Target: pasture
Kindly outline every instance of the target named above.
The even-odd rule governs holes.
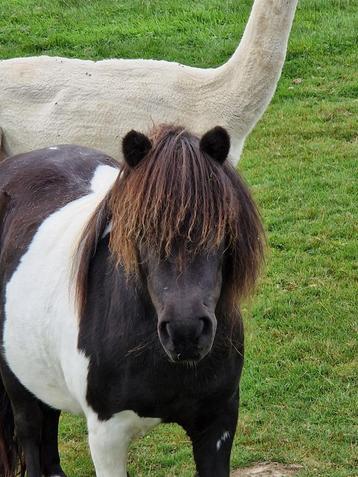
[[[246,361],[242,382],[241,414],[232,459],[232,468],[266,460],[302,464],[299,477],[352,477],[357,475],[357,370],[357,232],[358,78],[357,11],[355,0],[300,0],[290,41],[288,55],[278,90],[269,109],[248,140],[239,167],[253,191],[264,218],[269,244],[266,269],[254,300],[244,305],[246,329]],[[0,58],[45,54],[97,59],[111,57],[167,59],[201,67],[218,65],[226,60],[236,48],[252,3],[248,0],[203,0],[199,2],[167,0],[86,1],[82,0],[2,0],[0,6]],[[177,426],[160,426],[131,447],[130,472],[133,477],[190,477],[194,472],[188,438]],[[89,477],[94,475],[87,449],[85,425],[81,419],[65,415],[61,424],[61,446],[63,466],[70,476]]]

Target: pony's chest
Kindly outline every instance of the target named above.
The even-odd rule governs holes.
[[[178,422],[189,421],[201,412],[203,403],[214,402],[214,406],[222,399],[228,399],[237,391],[242,365],[240,360],[233,359],[226,360],[222,366],[202,363],[192,367],[168,363],[164,356],[161,364],[153,361],[153,355],[137,359],[129,359],[125,362],[109,365],[94,364],[96,360],[92,359],[89,368],[87,397],[90,405],[102,419],[127,409],[133,410],[137,415],[154,418],[159,418],[164,422]],[[210,357],[207,361],[211,362]]]

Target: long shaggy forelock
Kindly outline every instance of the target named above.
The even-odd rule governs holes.
[[[153,148],[134,170],[124,163],[122,172],[110,195],[108,204],[112,221],[112,228],[110,236],[110,248],[118,263],[122,264],[127,273],[136,273],[138,269],[138,248],[144,247],[159,258],[168,257],[176,250],[183,257],[225,246],[233,261],[233,277],[241,294],[246,294],[255,282],[263,254],[263,231],[257,210],[245,185],[230,163],[220,164],[199,149],[199,139],[180,127],[162,126],[153,131],[150,137]]]

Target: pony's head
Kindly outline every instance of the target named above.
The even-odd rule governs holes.
[[[118,262],[122,264],[128,273],[141,274],[158,317],[157,329],[162,346],[173,361],[200,360],[211,350],[217,325],[216,312],[219,300],[227,299],[231,301],[248,293],[253,287],[263,254],[262,228],[258,213],[248,190],[233,167],[226,161],[230,146],[230,139],[226,131],[218,126],[199,139],[180,127],[163,126],[154,130],[150,137],[134,131],[129,132],[123,141],[124,164],[121,177],[116,184],[109,203],[112,219],[110,247]]]
[[[112,222],[109,245],[117,264],[123,267],[128,276],[141,282],[156,312],[158,336],[165,351],[172,361],[199,361],[211,350],[215,336],[218,320],[227,320],[237,315],[237,301],[251,291],[257,278],[263,255],[263,231],[258,212],[247,188],[239,175],[226,159],[230,148],[230,138],[224,129],[217,127],[209,131],[200,139],[191,134],[182,127],[162,126],[153,131],[149,137],[134,131],[128,132],[123,141],[124,162],[120,175],[107,199],[106,210]]]

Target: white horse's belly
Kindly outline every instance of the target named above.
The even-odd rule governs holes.
[[[70,203],[47,218],[40,226],[6,288],[5,305],[4,348],[6,360],[10,368],[22,384],[39,399],[52,407],[77,413],[85,411],[86,405],[85,395],[86,391],[88,360],[77,348],[78,322],[73,297],[73,288],[71,284],[73,255],[84,226],[118,175],[118,170],[108,166],[98,166],[92,181],[92,193]]]

